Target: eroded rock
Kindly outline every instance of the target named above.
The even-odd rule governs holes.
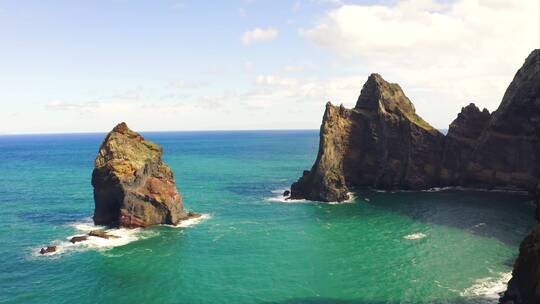
[[[172,170],[162,160],[163,150],[161,146],[146,140],[139,134],[129,129],[125,123],[120,123],[109,133],[101,145],[98,155],[95,161],[95,168],[92,175],[92,184],[94,188],[95,210],[93,219],[96,225],[118,226],[131,228],[138,227],[146,227],[157,224],[169,224],[176,225],[188,215],[184,210],[181,196],[177,189]]]

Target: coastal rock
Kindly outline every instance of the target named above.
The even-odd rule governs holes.
[[[88,239],[88,236],[84,235],[82,236],[75,236],[70,239],[71,244],[72,243],[75,243],[85,241]]]
[[[91,230],[88,235],[91,236],[98,237],[106,239],[113,238],[117,238],[117,236],[112,235],[108,233],[104,230]]]
[[[536,49],[530,54],[508,88],[498,109],[491,114],[485,109],[481,111],[473,104],[465,106],[450,126],[447,136],[443,135],[418,116],[412,103],[405,95],[399,85],[386,82],[379,74],[372,74],[364,85],[355,107],[348,109],[327,103],[320,131],[319,151],[314,165],[291,185],[291,198],[321,201],[342,201],[347,199],[349,188],[362,187],[411,190],[426,189],[433,187],[460,186],[493,189],[525,190],[533,194],[540,180],[540,50]]]
[[[473,153],[467,165],[467,183],[476,187],[488,188],[521,189],[534,193],[540,180],[540,49],[536,49],[529,55],[524,64],[518,71],[505,93],[499,107],[493,114],[488,125],[480,137]]]
[[[310,171],[305,171],[302,177],[291,186],[291,198],[302,198],[321,201],[343,201],[349,199],[348,188],[361,186],[385,189],[419,189],[436,186],[438,182],[440,167],[440,156],[442,152],[444,136],[417,115],[413,105],[403,92],[399,85],[386,82],[379,74],[372,74],[365,83],[354,109],[347,109],[342,106],[333,106],[330,102],[326,104],[326,109],[320,131],[319,151],[315,163]]]
[[[56,252],[57,248],[56,246],[49,246],[41,248],[39,253],[43,255],[44,254]]]
[[[457,118],[450,124],[448,132],[445,138],[442,159],[441,179],[440,183],[447,186],[451,186],[462,185],[466,183],[465,176],[467,162],[470,158],[476,145],[477,141],[489,123],[491,116],[488,110],[484,108],[482,112],[473,102],[467,106],[463,107]]]
[[[512,279],[509,281],[507,290],[500,299],[500,303],[505,304],[535,304],[540,303],[540,224],[538,224],[521,243],[518,257],[514,265],[512,275]]]
[[[188,216],[183,207],[181,194],[177,191],[173,172],[162,160],[163,148],[154,143],[146,140],[139,134],[129,129],[125,123],[120,123],[107,135],[100,148],[96,159],[92,177],[92,184],[94,188],[95,211],[93,219],[96,225],[118,226],[131,228],[138,227],[145,227],[157,224],[170,224],[175,225]]]

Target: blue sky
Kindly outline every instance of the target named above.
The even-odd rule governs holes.
[[[42,133],[107,131],[121,120],[138,130],[302,129],[319,127],[326,100],[353,106],[363,84],[370,72],[378,72],[389,81],[400,83],[423,117],[437,127],[446,127],[464,104],[474,101],[492,111],[496,108],[508,83],[529,52],[538,47],[538,2],[527,0],[512,4],[499,0],[470,0],[448,1],[424,0],[392,1],[350,1],[328,0],[278,1],[247,0],[237,1],[152,1],[117,0],[113,1],[0,1],[0,65],[1,101],[0,133]]]

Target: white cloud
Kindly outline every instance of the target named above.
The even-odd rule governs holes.
[[[300,30],[300,34],[317,45],[331,49],[341,55],[343,68],[355,66],[381,73],[387,80],[399,82],[417,105],[418,109],[437,125],[444,125],[452,120],[460,106],[471,101],[494,110],[498,105],[507,86],[527,55],[538,45],[539,30],[538,25],[538,0],[507,1],[499,0],[458,0],[451,3],[444,3],[432,0],[407,0],[391,6],[375,5],[345,5],[328,12],[327,16],[310,29]]]
[[[247,31],[242,35],[241,40],[243,43],[247,45],[258,42],[266,42],[274,40],[278,35],[278,30],[270,27],[265,29],[261,28],[257,28]]]
[[[285,71],[291,73],[296,73],[303,72],[304,70],[304,66],[298,65],[289,65],[284,68]]]
[[[295,79],[277,76],[275,75],[259,75],[256,80],[256,83],[260,85],[276,86],[287,87],[293,87],[297,85],[297,80]]]

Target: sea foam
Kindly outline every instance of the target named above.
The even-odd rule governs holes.
[[[496,273],[496,276],[484,278],[476,280],[474,285],[464,290],[464,291],[459,294],[464,297],[481,297],[485,300],[479,303],[498,303],[500,293],[505,291],[508,283],[512,276],[511,272],[507,273]]]
[[[427,236],[423,233],[418,232],[416,233],[410,234],[403,237],[404,239],[409,240],[417,240],[425,238]]]
[[[270,202],[289,203],[320,203],[316,201],[312,201],[304,199],[288,199],[287,197],[283,196],[284,191],[290,191],[289,189],[285,188],[284,189],[280,189],[272,190],[271,192],[275,194],[276,194],[276,196],[270,197],[265,199],[265,200]],[[352,192],[348,192],[349,198],[347,200],[339,202],[338,201],[332,202],[327,202],[327,204],[334,205],[354,202],[355,198]]]
[[[147,229],[138,228],[132,229],[120,228],[106,229],[106,227],[94,225],[90,217],[82,221],[69,224],[75,230],[75,234],[69,236],[64,240],[55,240],[49,244],[56,246],[56,251],[42,255],[39,252],[41,247],[32,249],[34,256],[41,256],[56,257],[66,253],[77,252],[89,250],[105,251],[117,247],[126,245],[135,241],[155,236],[158,232]],[[186,220],[175,226],[171,225],[163,225],[168,227],[181,228],[190,227],[199,223],[211,216],[207,214],[203,214],[199,217]],[[105,230],[107,234],[113,236],[107,239],[93,236],[88,236],[88,233],[93,230]],[[74,243],[69,242],[74,236],[87,236],[86,240]]]

